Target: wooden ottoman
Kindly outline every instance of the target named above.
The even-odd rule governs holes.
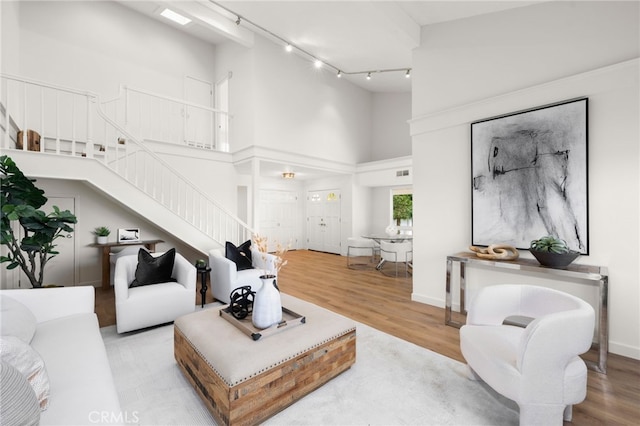
[[[349,368],[356,360],[356,336],[355,323],[344,317],[294,297],[282,294],[282,306],[306,317],[305,323],[255,341],[219,315],[219,310],[225,307],[204,310],[177,318],[174,323],[174,354],[179,366],[218,423],[229,425],[247,425],[258,424],[291,404]]]

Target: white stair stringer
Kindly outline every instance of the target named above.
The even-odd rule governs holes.
[[[4,154],[9,155],[19,166],[22,172],[27,176],[35,178],[65,179],[83,181],[100,191],[113,200],[121,204],[193,248],[205,254],[212,248],[219,247],[224,244],[209,236],[192,224],[167,208],[150,196],[122,177],[98,160],[71,156],[64,156],[42,152],[32,152],[17,150],[2,150]]]

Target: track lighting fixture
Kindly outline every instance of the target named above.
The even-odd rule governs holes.
[[[296,53],[300,53],[313,61],[315,68],[320,68],[324,67],[336,72],[339,79],[344,75],[349,76],[353,76],[362,74],[366,74],[366,79],[371,81],[372,73],[405,72],[405,78],[410,78],[411,68],[403,68],[355,71],[351,72],[342,70],[331,64],[318,59],[312,54],[299,46],[292,43],[280,36],[254,22],[242,17],[232,10],[215,0],[209,0],[209,1],[230,14],[236,16],[236,25],[240,25],[241,21],[244,20],[245,27],[249,25],[259,30],[273,39],[277,40],[284,45],[287,52],[292,52],[295,47]]]

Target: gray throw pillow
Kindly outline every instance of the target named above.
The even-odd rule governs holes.
[[[0,364],[0,398],[0,424],[5,425],[38,425],[40,420],[40,407],[35,392],[25,377],[14,367],[10,364],[3,361]]]

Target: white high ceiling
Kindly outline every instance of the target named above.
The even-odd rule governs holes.
[[[352,82],[372,92],[406,92],[411,90],[411,79],[404,78],[405,71],[376,74],[377,70],[402,68],[407,69],[412,67],[412,50],[419,46],[421,26],[530,5],[541,1],[483,1],[479,0],[417,1],[347,1],[343,0],[313,1],[279,1],[261,0],[251,1],[231,0],[218,2],[203,0],[155,0],[145,1],[119,0],[122,4],[214,44],[232,40],[250,46],[251,31],[283,43],[278,38],[285,40],[327,63],[347,73],[373,71],[371,80],[366,80],[364,75],[345,76]],[[193,22],[183,27],[173,24],[158,14],[165,8],[169,7],[192,18]],[[277,36],[268,35],[250,23],[256,24]],[[239,27],[234,23],[238,15],[243,18]],[[332,68],[325,65],[326,72],[337,72]]]

